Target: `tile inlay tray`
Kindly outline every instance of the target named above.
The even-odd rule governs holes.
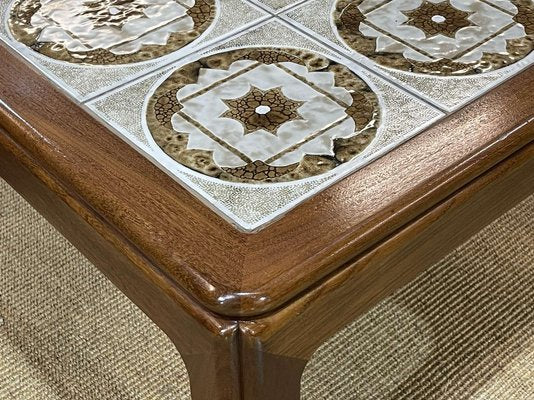
[[[84,1],[70,0],[17,0],[12,6],[9,18],[9,26],[15,39],[37,52],[55,59],[78,63],[97,64],[120,64],[153,59],[181,48],[200,36],[212,23],[216,14],[216,0],[88,0]]]
[[[123,139],[235,227],[253,233],[281,218],[290,210],[359,169],[366,166],[446,115],[448,111],[515,73],[533,60],[532,0],[351,0],[263,1],[239,0],[15,0],[0,4],[0,16],[3,22],[0,38],[55,81]]]
[[[322,174],[352,159],[374,139],[379,122],[378,98],[364,81],[346,67],[316,53],[290,48],[248,48],[212,55],[179,68],[159,86],[150,99],[147,112],[148,126],[156,142],[168,155],[189,168],[223,180],[262,183],[294,180]]]

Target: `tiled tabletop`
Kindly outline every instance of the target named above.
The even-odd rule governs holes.
[[[124,139],[238,228],[249,232],[260,229],[303,201],[370,162],[534,62],[534,2],[530,0],[307,0],[17,0],[0,4],[0,37]]]

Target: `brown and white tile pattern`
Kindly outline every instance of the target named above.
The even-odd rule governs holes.
[[[185,59],[170,67],[88,103],[89,108],[102,118],[122,136],[231,223],[246,231],[254,231],[279,218],[291,208],[389,150],[443,116],[441,112],[352,62],[336,54],[280,21],[273,20]]]
[[[322,44],[328,35],[319,40],[296,29],[294,20],[285,23],[283,10],[299,10],[298,4],[309,5],[314,1],[271,0],[12,0],[0,3],[0,37],[77,99],[121,137],[231,223],[244,231],[256,231],[284,215],[288,210],[408,139],[444,115],[441,111],[367,68],[363,68],[349,55]],[[438,37],[453,38],[475,25],[476,12],[454,5],[400,6],[404,21],[403,28],[417,31],[430,41]],[[342,25],[335,29],[334,18],[346,21],[344,12],[350,12],[350,1],[337,13],[335,0],[330,0],[325,19],[329,34],[341,41]],[[376,26],[393,26],[379,15],[381,6],[376,3],[374,13],[366,12]],[[450,20],[446,27],[427,17],[437,11]],[[409,52],[390,53],[410,58]],[[406,70],[389,68],[389,74]],[[409,2],[422,0],[390,0]],[[347,36],[345,51],[349,49]]]
[[[19,0],[0,2],[0,39],[6,42],[53,79],[66,91],[81,100],[87,100],[120,84],[165,65],[215,41],[254,25],[270,15],[245,0]]]
[[[406,71],[440,75],[458,75],[477,74],[494,70],[508,66],[526,57],[532,52],[534,44],[534,2],[527,0],[513,0],[499,4],[478,0],[443,0],[439,2],[424,0],[337,0],[334,12],[334,23],[340,36],[349,47],[382,65]]]
[[[148,126],[157,144],[172,158],[191,169],[222,180],[262,183],[296,180],[325,173],[349,161],[366,148],[376,135],[380,117],[378,98],[364,81],[346,67],[314,52],[291,48],[246,48],[208,56],[178,69],[158,87],[149,102],[147,113]]]
[[[106,65],[130,63],[154,59],[180,49],[201,35],[214,21],[217,12],[215,0],[88,0],[84,1],[62,0],[16,0],[11,9],[8,22],[13,37],[33,50],[48,57],[68,62]]]
[[[534,3],[530,0],[313,0],[288,12],[284,17],[288,22],[305,31],[320,38],[323,42],[344,53],[356,61],[392,79],[447,111],[454,110],[534,62]]]

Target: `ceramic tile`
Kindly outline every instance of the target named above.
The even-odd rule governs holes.
[[[55,81],[64,89],[78,99],[85,100],[127,81],[170,63],[214,42],[219,41],[270,16],[258,7],[244,0],[53,0],[15,0],[0,2],[0,38],[6,42]]]
[[[527,0],[312,0],[284,15],[286,20],[311,35],[319,36],[325,44],[345,53],[359,63],[370,68],[448,111],[455,109],[523,69],[534,61],[534,2]]]
[[[112,127],[116,132],[183,185],[187,187],[210,207],[242,230],[254,231],[277,219],[293,207],[393,148],[443,116],[442,112],[299,32],[281,20],[270,20],[241,34],[191,55],[166,68],[132,82],[87,103],[88,108]]]

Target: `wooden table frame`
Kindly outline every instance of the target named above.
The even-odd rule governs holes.
[[[94,119],[2,43],[0,57],[0,175],[19,192],[167,334],[179,350],[189,372],[194,400],[299,400],[301,373],[312,354],[326,339],[400,286],[405,284],[494,219],[534,192],[534,125],[533,119],[534,67],[529,68],[366,167],[312,198],[272,225],[253,235],[239,232],[200,203],[192,195]]]

